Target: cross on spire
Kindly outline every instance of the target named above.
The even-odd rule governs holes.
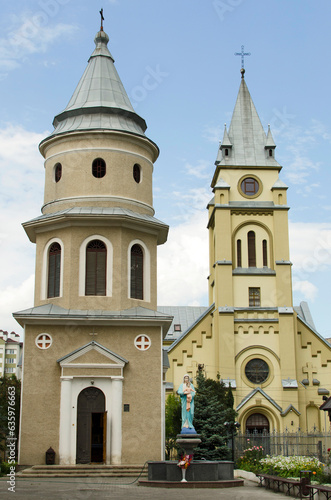
[[[104,19],[103,12],[103,8],[101,8],[101,10],[99,12],[101,16],[101,26],[100,31],[103,31],[103,23]]]
[[[246,52],[245,54],[244,49],[244,45],[241,46],[241,50],[240,54],[239,52],[234,53],[234,55],[239,56],[241,56],[241,68],[244,69],[244,56],[249,56],[252,54],[249,52],[250,53]]]

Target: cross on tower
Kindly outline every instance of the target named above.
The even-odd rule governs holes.
[[[101,10],[99,12],[101,16],[101,26],[100,31],[103,31],[103,23],[104,19],[103,12],[103,8],[101,8]]]
[[[241,50],[240,54],[239,52],[234,53],[234,55],[239,56],[241,56],[241,66],[243,70],[244,68],[244,56],[249,56],[252,54],[247,52],[245,54],[244,49],[244,45],[241,46]]]

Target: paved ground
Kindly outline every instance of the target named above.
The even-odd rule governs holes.
[[[138,486],[136,482],[132,484],[130,479],[84,478],[35,479],[16,479],[15,493],[8,491],[7,478],[0,478],[0,496],[1,500],[11,499],[16,500],[97,500],[172,500],[177,498],[181,500],[217,500],[221,499],[238,500],[254,499],[269,500],[288,500],[288,496],[258,487],[256,483],[245,481],[245,486],[227,489],[181,489],[173,488],[169,489]]]

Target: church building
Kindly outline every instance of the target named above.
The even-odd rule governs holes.
[[[162,348],[163,339],[172,321],[172,317],[157,311],[156,270],[157,245],[165,244],[169,227],[154,217],[152,190],[153,165],[159,154],[158,146],[145,135],[146,123],[134,110],[115,68],[113,58],[107,47],[109,39],[102,26],[94,39],[96,47],[90,58],[86,69],[65,109],[55,116],[51,135],[43,140],[39,147],[45,161],[45,188],[42,215],[23,224],[30,241],[36,244],[35,299],[33,308],[15,313],[14,317],[25,330],[19,464],[45,464],[45,451],[52,447],[58,464],[104,463],[109,464],[140,464],[147,460],[161,460],[164,454],[164,424],[165,372],[167,365]]]
[[[329,396],[331,388],[331,346],[316,330],[307,304],[303,301],[299,307],[293,307],[291,265],[289,252],[287,187],[279,177],[281,169],[275,154],[276,146],[269,126],[267,134],[263,128],[244,79],[245,70],[241,69],[242,78],[230,126],[224,128],[224,135],[218,151],[211,185],[214,195],[208,205],[209,257],[209,307],[174,340],[173,330],[166,338],[170,367],[167,374],[168,390],[176,390],[182,381],[183,374],[188,373],[194,381],[198,371],[202,370],[206,376],[215,379],[219,373],[226,386],[231,385],[242,431],[296,431],[329,430],[323,411],[318,410],[325,396]]]

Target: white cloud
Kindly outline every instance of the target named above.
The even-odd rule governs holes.
[[[317,287],[312,283],[308,281],[294,281],[293,284],[293,290],[294,292],[298,292],[302,295],[304,299],[309,301],[314,302],[315,298],[317,297],[318,291]]]
[[[78,27],[62,23],[52,25],[51,22],[56,13],[40,9],[29,15],[23,14],[19,17],[15,15],[11,30],[5,37],[0,38],[0,64],[3,71],[1,75],[2,79],[8,72],[17,68],[30,55],[36,53],[45,53],[50,45],[60,38],[72,36],[76,31]]]
[[[208,260],[208,231],[206,228],[206,213],[199,213],[191,216],[189,220],[170,229],[168,240],[165,244],[158,248],[158,304],[163,305],[208,305],[207,292]]]
[[[12,313],[29,308],[33,305],[34,276],[33,274],[30,276],[17,286],[9,286],[0,290],[0,329],[9,331],[14,331],[22,336],[22,328],[12,316]]]
[[[192,176],[197,178],[198,179],[210,179],[210,173],[209,171],[210,167],[210,163],[209,161],[199,160],[196,165],[193,165],[187,162],[186,162],[184,167],[187,174],[192,175]]]
[[[33,305],[33,281],[31,277],[34,271],[35,247],[29,240],[21,226],[23,222],[35,217],[40,211],[43,199],[43,160],[38,150],[38,143],[46,136],[47,132],[40,134],[28,131],[21,127],[10,125],[0,130],[0,225],[1,229],[0,238],[1,281],[0,302],[0,330],[21,329],[11,315],[13,311]]]

